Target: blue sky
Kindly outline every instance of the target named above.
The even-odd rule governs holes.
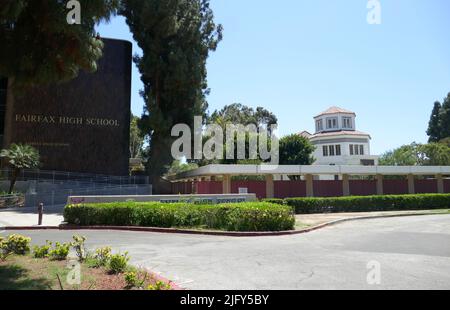
[[[357,115],[357,129],[372,134],[372,153],[377,154],[413,141],[427,142],[426,129],[434,101],[443,99],[450,90],[450,0],[379,0],[382,10],[381,25],[369,25],[366,20],[368,12],[366,0],[210,0],[217,22],[224,25],[224,39],[208,61],[208,82],[212,92],[208,99],[211,111],[234,102],[239,102],[253,107],[262,106],[278,115],[280,135],[284,135],[305,130],[314,131],[313,116],[331,106],[338,106],[355,111]],[[133,40],[123,18],[117,16],[108,24],[97,27],[101,36]],[[142,87],[137,69],[133,70],[132,110],[136,115],[142,112],[143,101],[139,96],[139,91]],[[134,43],[134,53],[140,52]]]

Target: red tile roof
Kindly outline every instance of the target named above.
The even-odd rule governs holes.
[[[351,114],[356,115],[355,113],[349,110],[344,109],[339,107],[334,106],[332,107],[331,107],[325,111],[324,111],[315,117],[318,117],[324,115],[334,114],[339,113]]]
[[[298,134],[303,137],[310,139],[309,138],[313,135],[307,131],[302,131],[302,132]]]
[[[370,139],[370,135],[367,133],[359,131],[334,131],[330,132],[324,132],[315,134],[310,137],[310,139],[322,137],[339,136],[345,135],[364,136],[368,136]]]

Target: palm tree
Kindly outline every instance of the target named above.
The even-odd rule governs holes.
[[[0,153],[0,158],[7,158],[8,162],[12,168],[12,172],[10,182],[10,187],[9,191],[10,195],[13,192],[16,181],[22,169],[33,169],[39,167],[40,163],[40,158],[38,150],[33,147],[28,145],[16,144],[11,144],[8,149],[3,149]]]

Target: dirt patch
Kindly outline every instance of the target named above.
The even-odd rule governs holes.
[[[51,261],[47,259],[36,259],[29,256],[10,256],[4,261],[0,261],[0,290],[105,290],[124,290],[129,289],[125,280],[124,274],[111,274],[104,268],[91,268],[85,264],[79,265],[80,271],[80,282],[73,284],[73,272],[74,270],[72,261]],[[145,270],[136,270],[138,277],[142,282],[142,287],[146,288],[151,285],[154,286],[159,282],[156,278]]]

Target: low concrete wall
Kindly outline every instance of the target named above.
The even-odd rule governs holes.
[[[229,195],[172,195],[150,196],[70,196],[67,201],[68,204],[93,203],[99,203],[122,202],[130,201],[141,202],[160,202],[165,203],[190,202],[210,204],[228,203],[249,202],[256,201],[256,194],[231,194]]]

